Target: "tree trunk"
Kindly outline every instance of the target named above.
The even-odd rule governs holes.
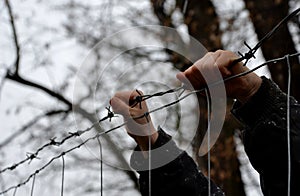
[[[250,13],[251,19],[255,28],[255,31],[259,40],[266,34],[282,19],[289,13],[289,1],[277,0],[245,0],[246,6]],[[291,34],[289,31],[287,23],[285,23],[271,38],[263,44],[261,48],[264,56],[266,60],[281,57],[290,54],[296,53],[295,43],[293,42]],[[279,62],[276,64],[272,64],[268,66],[271,74],[272,79],[277,83],[282,90],[286,92],[287,88],[288,75],[287,62]],[[300,91],[296,88],[299,88],[300,84],[300,71],[299,62],[298,58],[291,59],[292,71],[292,78],[291,93],[296,99],[300,100]]]
[[[187,5],[185,0],[177,0],[177,6],[183,11],[185,11],[184,16],[184,23],[187,25],[189,34],[199,41],[200,43],[204,45],[208,51],[214,51],[223,47],[221,41],[221,37],[222,35],[219,29],[219,19],[215,11],[215,8],[210,0],[188,0]]]
[[[211,151],[211,157],[210,161],[211,165],[211,178],[227,195],[236,196],[241,196],[245,195],[244,189],[239,168],[239,164],[233,140],[233,131],[237,125],[227,120],[227,121],[220,137]],[[184,12],[184,22],[187,26],[189,34],[196,39],[209,51],[213,51],[222,48],[221,37],[222,35],[219,29],[219,20],[214,7],[210,0],[189,0],[187,5],[185,0],[177,0],[176,3],[177,8]],[[207,156],[201,157],[198,156],[198,151],[204,136],[207,129],[207,113],[206,100],[199,96],[200,120],[197,133],[192,144],[195,157],[201,170],[207,175]],[[170,13],[166,13],[163,8],[165,0],[151,0],[154,12],[162,25],[170,27],[175,27],[171,18]],[[174,66],[182,71],[192,64],[186,62],[184,58],[174,58],[174,54],[169,52],[171,60],[176,66]],[[178,59],[182,60],[181,66],[179,66]],[[197,54],[200,51],[191,51]],[[198,56],[192,54],[190,56]],[[172,59],[176,59],[176,61],[172,61]]]

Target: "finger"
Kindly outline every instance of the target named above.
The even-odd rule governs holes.
[[[231,75],[231,73],[227,67],[230,63],[234,53],[230,53],[226,51],[220,50],[215,51],[217,52],[212,53],[208,53],[201,59],[195,63],[197,67],[200,71],[201,73],[204,77],[206,82],[209,83],[213,82],[216,80],[221,79],[219,73],[221,73],[222,77],[227,77]]]
[[[116,96],[114,97],[110,100],[111,107],[112,105],[113,110],[115,113],[123,115],[125,117],[131,116],[130,115],[129,108],[130,108],[126,103],[117,97]]]
[[[184,87],[183,85],[184,89],[192,89],[192,85],[191,83],[185,75],[184,72],[180,72],[176,74],[176,78],[183,83]]]
[[[239,62],[233,65],[233,63],[238,57],[232,52],[228,51],[224,51],[221,56],[217,59],[217,63],[220,70],[223,76],[228,76],[226,77],[233,75],[233,74],[242,72],[247,70],[248,69],[244,67],[242,62]]]
[[[132,101],[134,101],[137,96],[139,96],[143,95],[143,92],[139,90],[135,90],[133,91],[122,91],[118,92],[113,96],[116,97],[117,97],[122,100],[129,105],[131,104],[128,104]]]
[[[195,89],[199,89],[205,86],[206,86],[206,82],[203,76],[205,76],[202,74],[206,74],[204,70],[201,68],[197,61],[194,65],[184,72],[185,76],[189,82],[191,84],[192,84]]]
[[[120,91],[122,92],[118,92],[113,96],[119,98],[121,100],[128,105],[129,105],[130,100],[134,99],[133,91]]]

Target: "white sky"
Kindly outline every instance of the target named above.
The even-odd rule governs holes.
[[[81,46],[74,38],[66,37],[65,33],[62,26],[66,19],[66,15],[61,11],[55,11],[52,6],[60,1],[22,0],[10,0],[16,17],[17,29],[23,51],[26,55],[22,56],[21,62],[22,66],[20,72],[27,78],[40,83],[51,88],[53,88],[62,82],[65,78],[68,71],[67,64],[78,68],[90,50]],[[29,88],[25,88],[7,80],[1,91],[0,110],[0,131],[1,135],[0,142],[15,130],[30,119],[35,115],[43,111],[46,102],[49,105],[57,104],[53,100],[44,95]],[[3,67],[12,65],[14,58],[14,49],[11,41],[9,38],[11,32],[9,24],[7,21],[7,12],[3,3],[5,1],[0,1],[0,52],[1,56],[0,63],[0,78],[4,74]],[[230,0],[221,2],[223,6],[218,10],[225,9],[242,9],[244,5],[241,0]],[[32,55],[34,51],[42,52],[41,56],[48,56],[52,66],[37,67],[35,64],[40,64],[40,61],[36,62],[37,56]],[[257,60],[249,62],[248,66],[251,68],[265,61],[258,50]],[[16,108],[24,104],[24,99],[29,105],[23,109],[19,115],[15,115]],[[257,37],[249,36],[248,44],[253,46],[257,41]],[[20,144],[11,150],[18,152],[27,152]],[[257,74],[270,76],[266,69],[260,69]],[[43,47],[48,43],[52,45],[45,51]],[[259,193],[247,192],[252,196],[259,196]],[[35,104],[35,100],[40,100],[36,106],[31,108],[31,104]],[[73,99],[71,90],[67,95],[68,98]],[[256,35],[253,30],[247,33],[251,35]],[[47,31],[41,31],[41,26],[48,29]],[[215,5],[220,4],[215,0]],[[145,6],[147,2],[143,1]],[[90,0],[89,3],[94,3]]]

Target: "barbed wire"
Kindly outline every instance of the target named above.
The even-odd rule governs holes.
[[[237,53],[241,56],[240,58],[233,61],[233,65],[244,60],[246,60],[244,63],[245,67],[251,58],[255,58],[255,54],[262,44],[270,38],[283,24],[288,22],[291,18],[295,17],[300,11],[300,7],[292,12],[284,18],[270,31],[261,39],[260,39],[256,45],[252,48],[248,45],[246,41],[244,41],[245,46],[249,49],[248,52],[247,52],[243,54],[240,52]]]
[[[110,120],[114,117],[114,113],[111,111],[109,107],[106,107],[108,114],[107,112],[107,116],[106,116],[94,123],[89,127],[83,130],[78,130],[74,132],[70,132],[69,131],[68,136],[64,137],[61,141],[55,141],[56,139],[55,137],[50,139],[50,141],[37,149],[36,152],[32,153],[28,153],[26,154],[26,158],[16,163],[1,170],[0,169],[0,174],[7,171],[8,170],[13,170],[17,168],[19,166],[29,161],[31,161],[37,158],[38,158],[38,154],[46,148],[50,146],[60,146],[72,138],[77,137],[78,137],[84,133],[85,133],[91,130],[99,123],[109,119]]]
[[[210,84],[198,90],[191,91],[184,95],[180,97],[174,101],[144,113],[143,115],[131,118],[135,120],[143,118],[147,118],[150,114],[161,110],[169,107],[178,103],[191,95],[196,94],[223,83],[248,74],[268,64],[273,64],[280,61],[286,60],[286,56],[279,58],[270,60],[265,62],[266,63],[261,64],[254,68],[240,74],[238,74]],[[66,141],[74,137],[77,137],[91,130],[97,125],[102,122],[106,120],[110,120],[112,118],[116,116],[107,106],[108,113],[106,116],[94,123],[88,128],[84,130],[80,130],[73,132],[69,132],[69,136],[65,137],[59,142],[55,141],[55,139],[51,139],[49,143],[47,143],[41,147],[34,153],[33,153],[25,159],[19,162],[0,171],[0,174],[8,170],[14,170],[20,165],[28,161],[36,158],[39,153],[47,147],[52,146],[60,146]],[[28,183],[30,179],[34,177],[50,165],[54,160],[58,159],[67,154],[79,148],[84,145],[88,142],[97,138],[104,134],[107,134],[124,126],[129,122],[125,122],[108,130],[98,133],[91,137],[85,140],[79,144],[65,151],[60,154],[53,157],[45,164],[34,172],[28,176],[28,178],[22,182],[14,186],[12,186],[1,192],[0,191],[0,195],[1,195]],[[172,91],[173,93],[178,92],[179,87],[169,90],[156,93],[155,92],[156,96],[160,95],[162,96],[171,92]],[[140,98],[136,97],[134,101],[141,102],[145,99],[149,99],[148,95],[145,98],[142,94]],[[289,55],[290,58],[300,56],[300,52],[293,54]]]
[[[107,120],[111,121],[111,119],[115,117],[115,113],[110,110],[110,107],[106,107],[107,115],[91,125],[91,126],[85,129],[72,132],[69,132],[67,136],[63,138],[59,141],[56,141],[56,138],[51,138],[49,142],[45,144],[40,147],[33,153],[27,153],[26,158],[12,165],[0,170],[0,174],[10,170],[14,170],[24,163],[33,161],[33,160],[38,158],[39,153],[48,147],[53,146],[61,146],[67,141],[73,138],[79,137],[83,134],[90,131],[102,122]],[[92,140],[97,139],[104,134],[107,134],[124,126],[128,124],[125,122],[108,130],[100,132],[89,138],[83,141],[77,145],[53,157],[46,163],[41,167],[34,172],[29,175],[25,180],[18,184],[10,187],[0,192],[0,196],[14,189],[13,195],[15,195],[18,188],[26,184],[33,178],[31,193],[32,195],[36,176],[37,175],[48,167],[54,161],[62,157],[63,162],[62,171],[62,180],[61,195],[63,195],[64,176],[65,164],[64,156],[69,153],[79,148],[84,145],[88,142]],[[135,120],[142,118],[146,118],[147,119],[150,114],[161,110],[169,107],[178,103],[193,94],[199,93],[215,86],[234,79],[248,74],[266,65],[270,64],[274,64],[280,61],[286,60],[287,58],[298,57],[300,56],[300,52],[292,54],[285,55],[284,57],[277,58],[267,61],[259,65],[254,68],[247,71],[212,83],[198,90],[191,91],[184,95],[179,97],[174,101],[144,113],[143,115],[131,118]],[[245,42],[244,42],[247,47],[249,51],[243,55],[240,52],[241,57],[237,59],[233,62],[233,65],[246,59],[244,65],[246,65],[250,58],[255,58],[254,54],[264,41],[270,38],[278,29],[284,22],[286,22],[300,12],[300,8],[299,8],[286,17],[277,25],[252,48]],[[138,90],[139,95],[135,97],[133,107],[139,104],[141,108],[141,102],[152,98],[157,97],[163,96],[167,94],[176,93],[182,89],[181,96],[184,91],[186,87],[182,86],[171,89],[165,91],[157,92],[153,94],[145,95],[141,95]],[[102,182],[102,176],[101,177],[101,184]],[[102,144],[100,142],[99,146]]]

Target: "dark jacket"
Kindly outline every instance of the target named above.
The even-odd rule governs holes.
[[[232,110],[233,115],[245,125],[245,129],[242,134],[246,152],[254,168],[260,173],[262,190],[265,196],[282,196],[287,195],[287,184],[288,178],[287,173],[288,169],[287,142],[287,125],[286,121],[287,107],[287,99],[285,94],[271,81],[263,77],[263,81],[261,86],[257,93],[245,104],[235,103]],[[208,180],[198,169],[192,158],[188,156],[186,152],[180,150],[167,134],[163,130],[159,129],[159,137],[151,149],[156,149],[168,143],[167,147],[162,150],[157,154],[152,155],[151,164],[154,165],[162,158],[173,160],[167,164],[151,170],[151,196],[180,196],[184,195],[191,196],[208,196]],[[290,98],[291,108],[291,196],[300,196],[300,188],[296,187],[300,182],[300,108],[295,99]],[[140,168],[149,168],[148,162],[140,153],[133,153],[131,160],[132,167],[137,170],[140,175],[139,183],[141,192],[143,196],[149,195],[149,171]],[[225,195],[211,180],[211,196]],[[137,146],[136,151],[140,151]]]
[[[257,93],[247,103],[242,106],[238,103],[233,106],[232,113],[245,125],[245,129],[242,134],[245,150],[254,168],[259,172],[261,180],[261,187],[265,196],[283,196],[287,195],[288,171],[288,155],[287,132],[287,95],[280,90],[277,85],[270,80],[263,77],[263,82]],[[290,119],[291,163],[291,196],[300,196],[300,110],[300,106],[295,99],[291,97],[290,100]]]

